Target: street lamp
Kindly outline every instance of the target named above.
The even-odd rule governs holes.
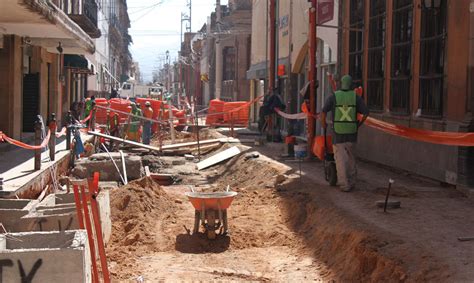
[[[167,76],[167,91],[170,92],[170,72],[169,67],[170,69],[169,60],[169,50],[167,50],[165,54],[166,54],[166,61],[165,61]]]

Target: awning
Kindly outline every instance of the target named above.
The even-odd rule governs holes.
[[[27,38],[29,44],[45,47],[50,53],[57,53],[56,48],[60,41],[65,54],[83,54],[95,52],[95,45],[91,37],[61,10],[50,1],[36,0],[0,0],[0,31],[4,34],[13,34]]]
[[[72,69],[75,73],[79,73],[92,75],[96,73],[95,72],[93,66],[87,59],[82,56],[78,55],[65,55],[64,58],[64,67],[68,69]]]

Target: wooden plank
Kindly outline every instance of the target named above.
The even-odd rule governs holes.
[[[155,151],[160,151],[160,148],[132,141],[128,140],[113,136],[108,135],[93,131],[88,131],[88,134],[92,135],[109,139],[115,141],[120,142],[134,146],[144,148]]]
[[[241,150],[237,147],[235,146],[228,149],[218,153],[198,163],[197,166],[198,170],[201,170],[209,167],[214,165],[231,158],[239,154]]]
[[[204,140],[199,142],[200,145],[204,145],[214,143],[218,143],[216,142],[223,143],[237,143],[241,142],[237,139],[233,138],[220,138],[222,139],[218,139]],[[169,145],[165,145],[161,148],[164,150],[180,148],[185,147],[197,146],[198,144],[198,142],[186,142],[188,143],[184,143]]]

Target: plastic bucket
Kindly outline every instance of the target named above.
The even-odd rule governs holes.
[[[307,145],[295,145],[294,148],[295,153],[295,157],[299,158],[303,158],[307,156]]]

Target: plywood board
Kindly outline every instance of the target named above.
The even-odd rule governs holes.
[[[197,169],[200,170],[204,169],[224,161],[233,157],[239,154],[241,150],[237,147],[235,146],[228,149],[218,153],[202,161],[197,164]]]

